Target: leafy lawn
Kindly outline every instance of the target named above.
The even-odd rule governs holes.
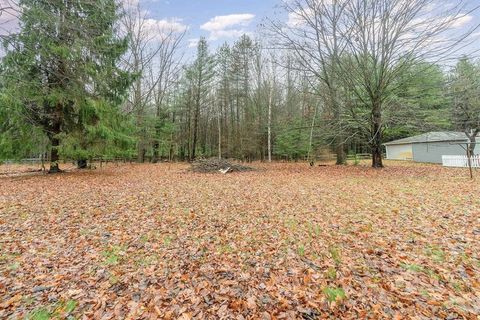
[[[305,164],[257,164],[258,171],[232,174],[196,174],[186,171],[188,166],[180,164],[136,165],[110,166],[106,169],[44,176],[39,174],[0,178],[0,318],[47,319],[51,318],[182,319],[325,319],[393,318],[398,319],[475,319],[480,313],[480,197],[477,180],[469,181],[466,170],[392,163],[381,171],[362,166],[312,168]]]

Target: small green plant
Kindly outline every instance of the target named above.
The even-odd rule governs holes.
[[[423,289],[422,289],[419,291],[421,295],[425,298],[429,298],[430,296],[429,292],[427,290]]]
[[[444,262],[445,260],[445,253],[442,249],[437,246],[430,246],[426,248],[426,254],[432,258],[435,262]]]
[[[410,264],[402,263],[400,266],[406,270],[411,271],[417,272],[421,272],[425,271],[424,267],[420,265],[414,264]]]
[[[219,246],[218,251],[219,253],[223,254],[227,253],[225,254],[232,253],[234,251],[233,247],[228,244],[224,245]]]
[[[140,242],[145,243],[149,241],[149,236],[146,234],[145,234],[141,236],[139,240]]]
[[[45,308],[41,308],[39,309],[34,310],[24,318],[26,319],[24,320],[47,320],[51,319],[51,313]]]
[[[346,297],[345,291],[341,288],[337,287],[327,287],[323,289],[323,292],[326,296],[328,301],[331,302],[336,302],[344,300]]]
[[[11,263],[8,267],[8,268],[10,271],[14,271],[18,269],[20,267],[20,263],[16,262]]]
[[[42,307],[34,310],[25,317],[25,320],[39,320],[60,319],[71,319],[72,317],[68,315],[70,314],[75,310],[77,306],[77,302],[74,300],[69,300],[67,301],[61,301],[55,304],[53,304],[47,307]]]
[[[299,245],[297,249],[298,255],[302,257],[305,256],[305,247],[303,245]]]
[[[102,252],[102,254],[104,258],[104,264],[107,265],[116,265],[119,263],[124,250],[121,246],[113,246],[109,248]]]
[[[326,272],[326,276],[331,280],[335,280],[337,277],[337,272],[335,268],[333,267],[329,267],[327,271]]]
[[[173,238],[170,236],[166,236],[165,238],[164,236],[163,243],[166,246],[170,246],[170,245],[172,242]]]
[[[332,259],[335,263],[337,265],[341,264],[341,256],[340,252],[338,248],[334,246],[330,246],[328,250],[329,250],[330,255]]]
[[[65,311],[66,313],[70,313],[74,311],[77,306],[77,302],[74,300],[70,300],[66,302],[65,307]]]

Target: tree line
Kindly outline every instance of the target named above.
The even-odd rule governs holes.
[[[6,160],[47,153],[51,172],[58,172],[61,159],[75,159],[81,168],[94,158],[134,158],[140,162],[156,162],[163,159],[189,161],[202,157],[236,158],[244,161],[281,159],[314,161],[320,154],[336,153],[337,164],[344,164],[348,153],[371,153],[373,167],[382,167],[382,144],[387,141],[431,130],[462,130],[470,140],[469,151],[473,152],[476,137],[480,131],[480,106],[478,102],[480,67],[476,59],[467,55],[476,26],[468,29],[457,26],[477,8],[466,1],[442,10],[435,0],[286,0],[281,6],[284,18],[266,18],[256,34],[242,36],[233,43],[210,49],[207,39],[200,38],[193,59],[185,58],[185,29],[152,25],[142,8],[110,0],[47,0],[43,1],[23,0],[17,7],[20,23],[19,31],[2,36],[4,53],[0,63],[0,156]]]

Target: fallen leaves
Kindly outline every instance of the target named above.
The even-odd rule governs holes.
[[[225,318],[254,319],[392,318],[397,319],[458,318],[473,319],[480,314],[480,232],[480,198],[469,181],[455,171],[435,166],[396,166],[378,170],[362,167],[311,167],[301,164],[254,165],[262,170],[224,175],[206,175],[189,172],[186,165],[126,165],[88,172],[76,172],[53,176],[31,176],[0,179],[0,318],[20,318],[37,314],[49,317],[71,315],[88,318],[175,319]]]

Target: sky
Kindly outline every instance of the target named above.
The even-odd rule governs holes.
[[[186,30],[185,41],[185,47],[190,48],[189,52],[194,52],[198,39],[202,36],[206,38],[213,50],[224,42],[231,43],[239,38],[243,33],[253,34],[265,17],[276,19],[288,19],[285,14],[281,15],[278,6],[283,0],[120,0],[127,6],[135,6],[139,4],[142,10],[144,10],[151,26],[156,30],[158,26],[167,30],[174,30],[180,32]],[[16,24],[16,19],[7,14],[1,14],[0,19],[0,35],[9,33]],[[463,29],[480,23],[480,10],[464,18],[455,29]],[[15,4],[19,0],[0,0],[0,8]],[[461,0],[438,0],[439,5],[445,7]],[[465,0],[471,6],[480,5],[480,0]],[[475,37],[480,41],[480,27],[475,33]]]
[[[195,47],[196,43],[201,36],[205,37],[213,47],[214,47],[226,41],[231,42],[238,38],[245,33],[253,33],[258,27],[262,20],[266,16],[271,16],[275,14],[275,6],[279,4],[281,0],[139,0],[141,8],[146,10],[149,18],[157,20],[165,20],[171,22],[179,23],[187,28],[186,41],[187,45],[191,47]]]
[[[285,14],[281,15],[282,10],[278,7],[283,0],[120,0],[128,2],[132,1],[139,3],[142,9],[146,10],[148,16],[154,23],[160,21],[161,25],[173,24],[179,30],[187,30],[185,38],[185,45],[190,48],[190,53],[194,52],[198,39],[202,36],[206,38],[213,49],[225,42],[231,43],[239,38],[243,33],[252,34],[259,28],[259,24],[267,17],[275,19],[289,19]],[[479,24],[480,18],[480,9],[457,21],[455,27],[456,31],[466,30],[473,25]],[[439,0],[439,4],[445,8],[459,0]],[[480,0],[465,0],[470,8],[480,5]],[[480,28],[475,32],[474,37],[480,41]]]

